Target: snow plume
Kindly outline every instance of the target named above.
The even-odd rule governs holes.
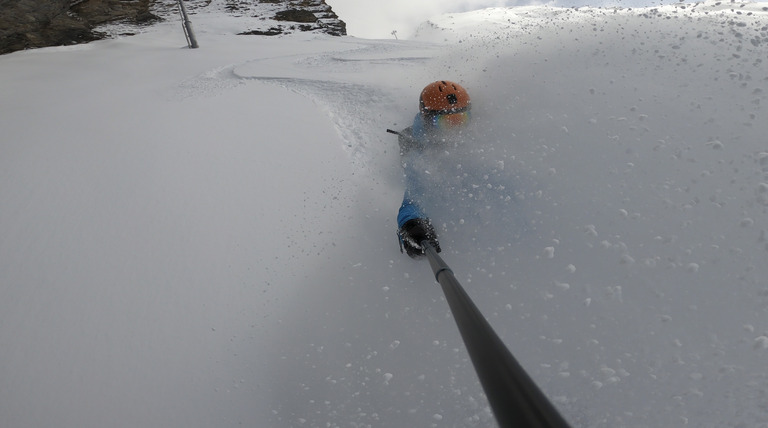
[[[761,6],[741,3],[735,11],[714,5],[637,10],[549,11],[545,9],[514,10],[490,14],[498,25],[471,26],[472,17],[445,17],[446,33],[456,36],[462,48],[436,61],[433,68],[459,77],[473,96],[475,118],[481,122],[485,139],[482,150],[517,176],[525,178],[521,211],[529,218],[521,241],[506,248],[505,268],[500,270],[498,257],[467,257],[459,270],[481,277],[477,298],[491,314],[513,309],[517,321],[501,328],[525,361],[552,369],[541,370],[547,378],[570,373],[601,359],[607,370],[578,370],[578,378],[593,386],[587,395],[601,396],[605,411],[621,404],[620,397],[602,392],[603,386],[625,392],[652,391],[662,378],[668,391],[689,390],[680,397],[688,405],[680,420],[694,420],[694,414],[715,417],[709,401],[695,399],[714,386],[728,360],[746,361],[753,352],[732,334],[757,321],[764,303],[741,301],[763,295],[759,260],[765,257],[765,240],[760,238],[767,207],[759,200],[765,173],[759,153],[764,152],[766,85],[764,28],[757,17]],[[566,404],[575,405],[586,396],[580,387],[558,389]],[[675,424],[676,416],[646,413],[644,421],[652,427]],[[647,396],[635,412],[665,407],[666,398]],[[730,372],[729,381],[748,382],[757,367]],[[520,333],[535,325],[540,334],[541,346],[525,346],[531,337]],[[736,318],[715,308],[746,306],[753,309]],[[499,218],[492,228],[498,236],[514,225]],[[470,22],[455,34],[448,23],[453,20]],[[720,356],[702,359],[703,347],[713,347]],[[584,337],[584,328],[596,329],[592,339]],[[504,12],[521,20],[503,21]],[[744,402],[728,402],[727,406],[744,407]],[[696,425],[717,426],[696,418]],[[619,415],[609,425],[621,424]],[[706,323],[706,330],[691,327]],[[582,346],[593,349],[584,355]]]
[[[386,2],[350,0],[330,0],[329,3],[339,15],[347,21],[349,34],[353,36],[376,39],[392,38],[391,31],[396,30],[400,39],[410,37],[414,28],[431,17],[446,13],[457,13],[491,7],[512,6],[517,2],[506,0],[424,0],[417,2],[406,0],[390,0]]]
[[[507,151],[507,145],[488,139],[486,133],[476,127],[471,126],[460,134],[444,138],[435,146],[425,150],[424,156],[408,158],[415,164],[410,166],[420,174],[420,180],[425,192],[420,203],[435,225],[439,235],[445,237],[443,243],[456,254],[464,256],[471,254],[477,257],[488,252],[497,252],[517,242],[524,231],[525,216],[523,201],[532,191],[532,182],[523,187],[521,177],[512,169],[506,169],[504,165],[515,157]]]

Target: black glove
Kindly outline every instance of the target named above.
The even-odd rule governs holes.
[[[407,254],[414,259],[424,255],[424,250],[421,245],[422,241],[427,240],[436,250],[439,254],[441,250],[435,231],[429,219],[423,218],[418,218],[407,221],[398,232],[401,244],[401,253],[404,247]]]

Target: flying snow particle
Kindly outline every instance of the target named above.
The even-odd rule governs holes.
[[[755,339],[754,342],[753,348],[756,349],[768,349],[768,337],[764,336],[760,336]]]
[[[757,189],[756,194],[757,192],[758,201],[763,205],[768,205],[768,183],[759,183]]]
[[[762,152],[757,155],[759,164],[760,164],[762,169],[764,172],[768,172],[768,152]]]
[[[696,263],[689,263],[686,268],[687,272],[693,273],[697,273],[699,271],[699,267],[701,267]]]
[[[620,264],[634,264],[635,262],[634,258],[626,254],[622,255],[620,260]]]
[[[723,143],[717,140],[716,140],[706,143],[706,145],[715,150],[722,150],[723,148]]]
[[[554,247],[546,247],[544,250],[544,254],[546,258],[552,259],[554,256],[554,251],[555,251]]]

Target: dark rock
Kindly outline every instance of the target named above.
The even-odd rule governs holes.
[[[178,0],[0,0],[0,55],[23,49],[84,43],[117,35],[131,35],[137,33],[139,28],[163,19],[178,19]],[[226,12],[238,16],[259,17],[265,25],[239,34],[271,36],[301,31],[322,33],[338,36],[346,35],[346,25],[323,0],[226,0],[225,7]],[[185,4],[193,20],[194,15],[212,6],[211,0],[186,0]],[[112,22],[121,24],[111,27]],[[132,31],[131,27],[135,27],[137,31]]]
[[[269,36],[273,36],[283,34],[283,32],[280,28],[276,28],[274,27],[267,30],[262,31],[260,30],[253,30],[245,32],[238,33],[238,35],[250,35]]]
[[[159,19],[149,11],[150,0],[123,1],[119,0],[1,0],[0,5],[2,12],[0,16],[0,54],[32,48],[83,43],[101,39],[106,35],[94,29],[98,26],[109,22],[123,21],[140,25],[145,25]]]
[[[315,14],[307,10],[297,9],[290,9],[283,11],[277,12],[274,17],[275,20],[282,21],[287,21],[303,23],[313,23],[319,21]]]
[[[124,21],[136,24],[144,24],[160,19],[149,12],[150,0],[136,0],[132,1],[116,0],[84,0],[86,1],[76,2],[70,7],[70,11],[75,13],[79,17],[90,24],[91,26],[95,26],[116,21]]]
[[[248,34],[261,35],[265,33],[276,35],[276,29],[280,30],[282,34],[288,34],[299,31],[321,33],[337,36],[346,35],[346,24],[338,17],[324,0],[230,0],[240,5],[240,11],[250,8],[250,16],[261,17],[264,21],[264,27],[251,30],[240,34]]]

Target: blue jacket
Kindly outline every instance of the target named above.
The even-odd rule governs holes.
[[[427,216],[420,203],[425,193],[424,185],[420,179],[420,172],[415,169],[414,164],[416,159],[422,155],[424,149],[429,142],[429,137],[422,116],[418,113],[415,118],[412,126],[402,130],[399,139],[400,149],[405,177],[405,190],[403,200],[398,213],[397,220],[398,228],[401,228],[407,221],[418,218],[426,218]]]

